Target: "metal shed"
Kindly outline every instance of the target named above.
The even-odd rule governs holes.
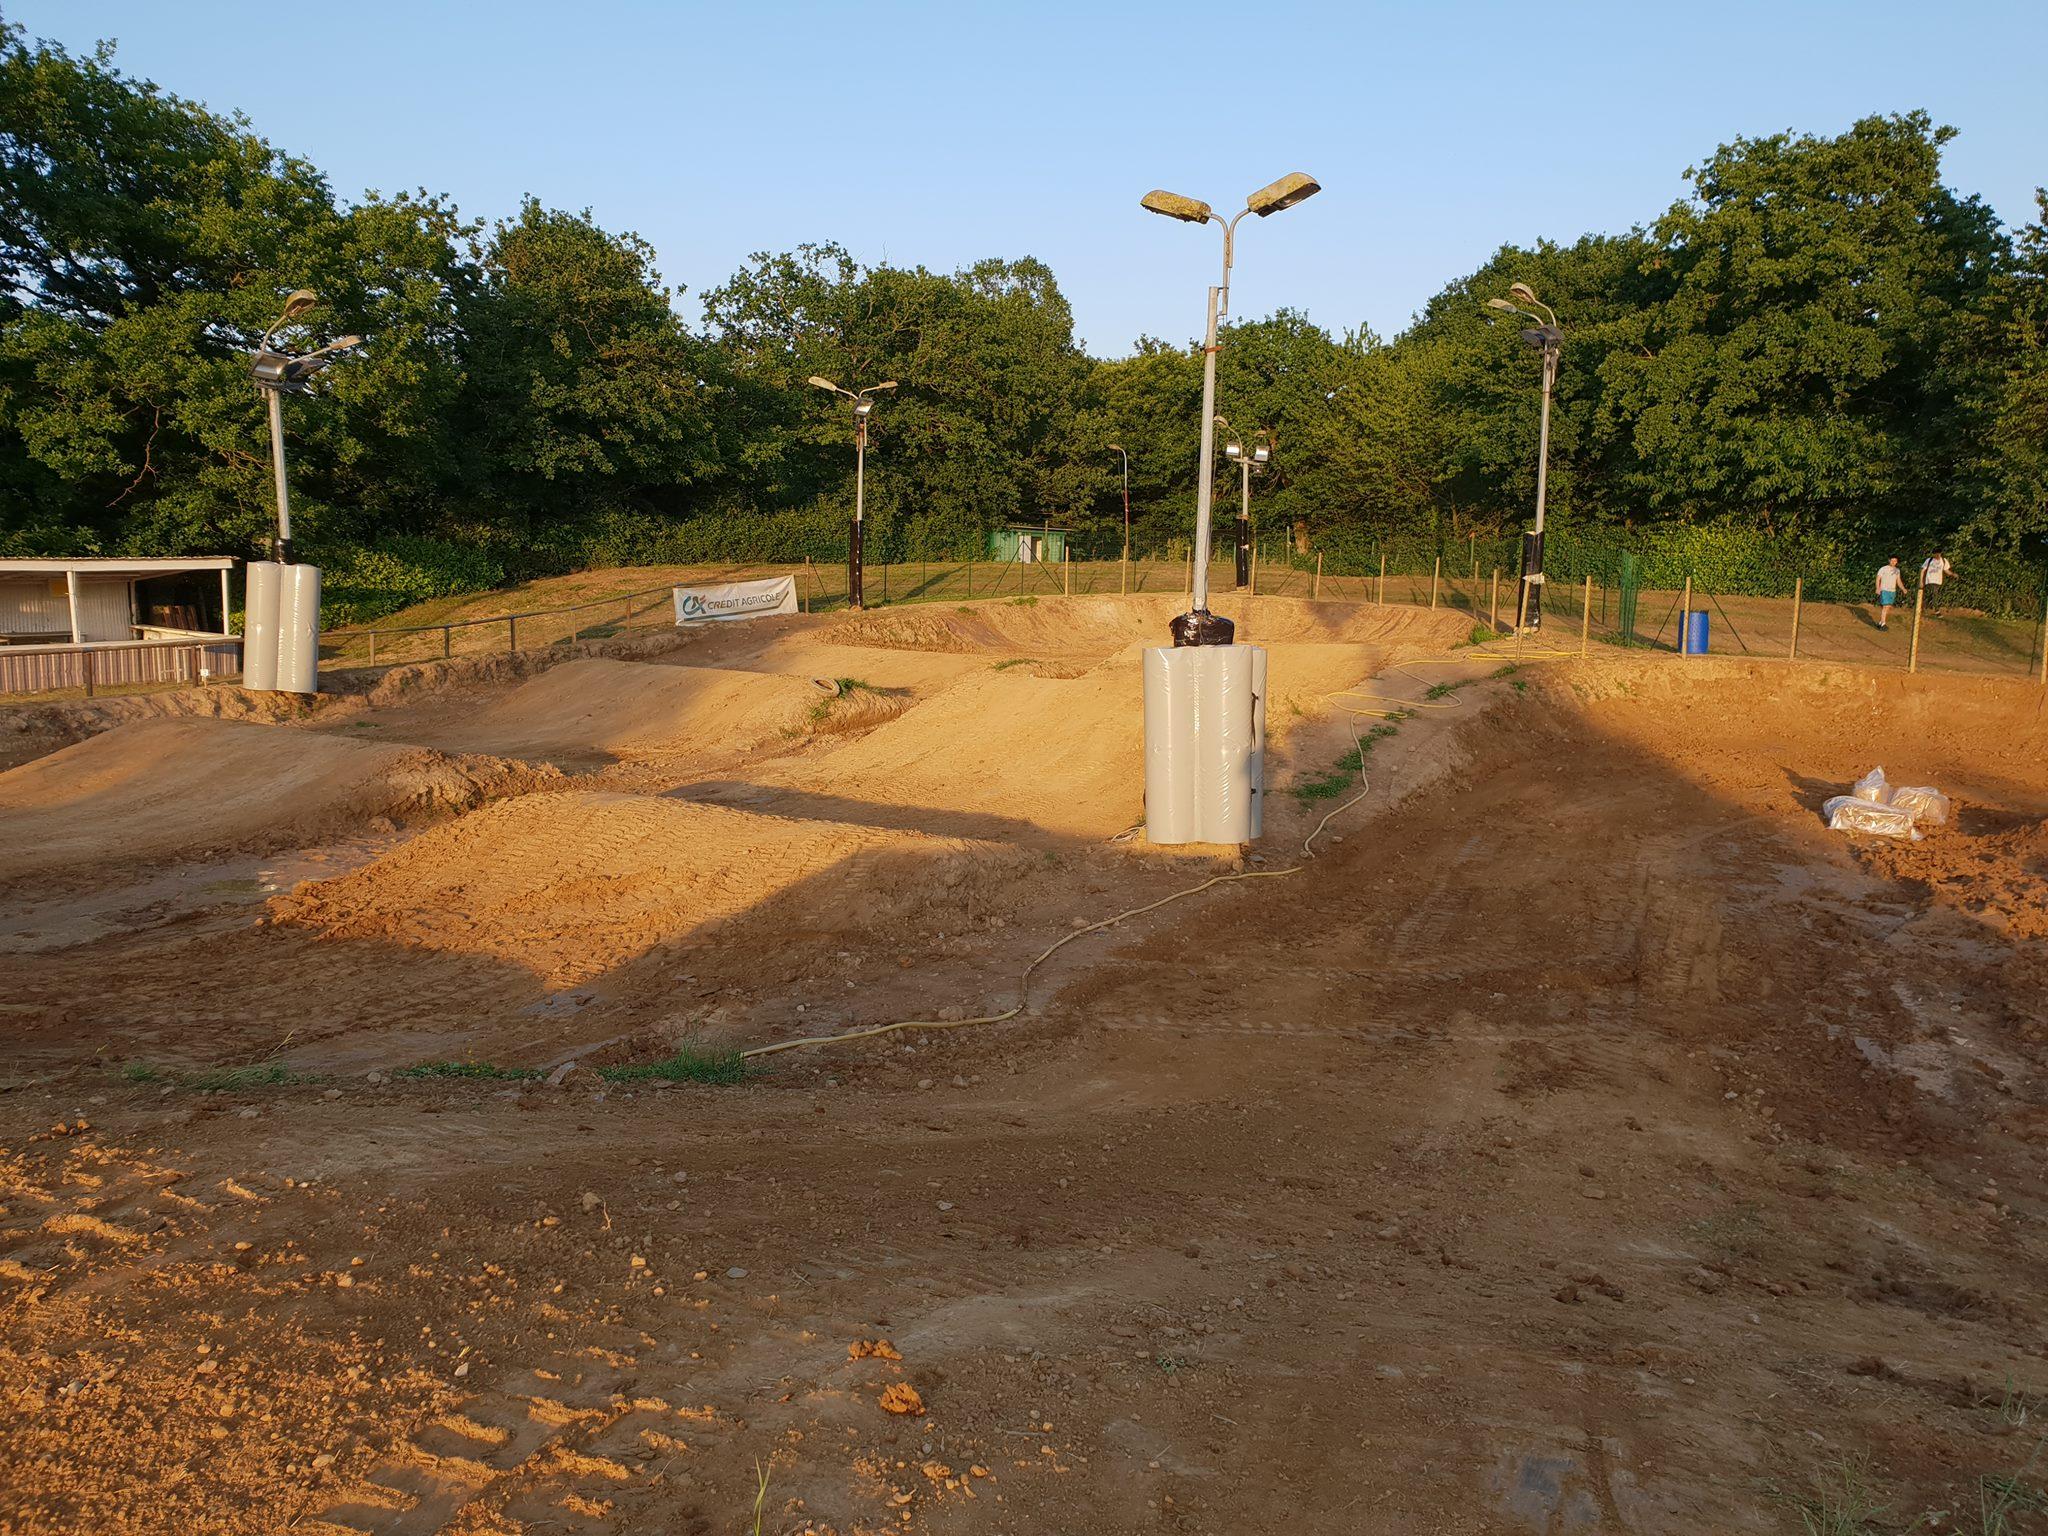
[[[220,676],[239,671],[240,640],[229,632],[233,557],[0,559],[0,693],[40,692],[95,684],[182,680],[201,672]]]
[[[1047,562],[1058,563],[1067,558],[1068,531],[1047,525],[1007,525],[991,530],[989,537],[989,557],[996,561]]]

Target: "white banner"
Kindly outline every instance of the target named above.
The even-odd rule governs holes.
[[[700,621],[742,619],[781,614],[796,614],[799,610],[794,576],[702,587],[676,587],[673,591],[677,625]]]

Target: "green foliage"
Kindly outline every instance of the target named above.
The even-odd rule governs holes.
[[[603,1067],[596,1070],[608,1082],[637,1082],[648,1081],[697,1082],[722,1085],[740,1083],[754,1075],[754,1070],[737,1051],[703,1050],[686,1046],[668,1057],[655,1062]]]
[[[703,297],[701,327],[685,322],[644,241],[533,200],[488,227],[430,195],[342,199],[314,167],[229,118],[119,71],[110,45],[78,57],[0,21],[0,553],[262,552],[272,520],[268,431],[245,361],[291,288],[314,288],[322,303],[286,341],[359,332],[367,344],[285,411],[297,536],[326,569],[330,615],[357,623],[411,602],[592,565],[843,559],[856,479],[849,407],[805,382],[814,373],[857,387],[894,379],[871,419],[865,490],[866,551],[873,562],[964,559],[1002,522],[1056,523],[1081,556],[1115,556],[1125,543],[1124,457],[1134,551],[1184,557],[1197,484],[1201,349],[1149,336],[1112,360],[1087,357],[1054,274],[1036,259],[984,260],[952,272],[861,264],[832,243],[758,255]],[[1323,330],[1293,310],[1233,321],[1222,336],[1219,407],[1239,436],[1265,429],[1276,453],[1249,493],[1266,545],[1339,574],[1518,567],[1516,539],[1534,504],[1541,416],[1538,355],[1482,301],[1527,281],[1557,310],[1567,333],[1550,421],[1548,565],[1559,580],[1611,579],[1626,553],[1653,587],[1693,580],[1711,591],[1860,599],[1878,562],[1947,546],[1958,567],[1950,601],[2001,617],[2038,615],[2048,588],[2048,210],[2016,232],[1941,179],[1948,130],[1909,112],[1863,119],[1838,135],[1734,138],[1689,172],[1686,197],[1629,232],[1504,249],[1442,290],[1399,338]],[[1242,482],[1219,462],[1215,510],[1227,527]]]
[[[517,1081],[534,1079],[544,1075],[536,1069],[510,1068],[484,1062],[443,1060],[396,1069],[390,1076],[402,1080],[442,1080]]]
[[[1292,789],[1297,801],[1305,806],[1316,801],[1336,798],[1356,788],[1366,760],[1380,741],[1395,734],[1398,728],[1392,724],[1379,724],[1364,733],[1352,750],[1346,753],[1329,769],[1305,779]]]

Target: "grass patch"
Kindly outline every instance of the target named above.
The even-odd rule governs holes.
[[[1362,773],[1365,761],[1379,741],[1396,733],[1394,724],[1380,724],[1373,727],[1361,736],[1357,745],[1341,757],[1333,767],[1294,786],[1292,792],[1299,803],[1305,806],[1318,801],[1336,798],[1355,786],[1358,775]]]
[[[1026,595],[1010,598],[1008,603],[1013,606],[1035,606],[1038,601],[1037,595]]]
[[[312,1083],[322,1080],[319,1074],[297,1072],[274,1063],[212,1068],[190,1073],[160,1068],[144,1061],[125,1066],[120,1074],[126,1081],[136,1084],[161,1084],[201,1091],[237,1091],[254,1088]]]
[[[624,1083],[655,1081],[735,1084],[746,1080],[756,1072],[737,1051],[705,1051],[687,1046],[658,1061],[596,1068],[598,1073],[605,1081]]]
[[[849,697],[857,692],[880,693],[880,689],[862,679],[842,677],[833,680],[834,691],[814,704],[809,714],[809,723],[814,727],[823,723],[828,717],[834,704]]]
[[[999,672],[1020,666],[1036,664],[1037,658],[1024,657],[1001,660],[992,664],[992,669]]]
[[[543,1075],[536,1069],[502,1067],[492,1063],[471,1061],[435,1061],[397,1069],[390,1074],[396,1080],[458,1080],[503,1081],[530,1080]]]
[[[1873,1524],[1890,1509],[1888,1502],[1880,1502],[1870,1484],[1867,1465],[1860,1460],[1844,1460],[1814,1474],[1806,1490],[1767,1490],[1772,1501],[1796,1511],[1806,1536],[1861,1536],[1878,1528]]]
[[[1465,644],[1469,646],[1478,646],[1489,642],[1496,638],[1495,632],[1488,626],[1474,625],[1469,632]]]
[[[1425,699],[1433,701],[1449,697],[1463,688],[1471,685],[1473,678],[1464,680],[1440,682],[1432,685],[1426,690]]]

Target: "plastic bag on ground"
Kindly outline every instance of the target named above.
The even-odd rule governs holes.
[[[1947,824],[1951,817],[1951,800],[1936,788],[1925,786],[1899,786],[1892,789],[1887,803],[1892,807],[1909,812],[1917,822],[1938,826]]]
[[[1832,797],[1823,803],[1822,811],[1830,829],[1920,840],[1913,812],[1896,806],[1880,804],[1855,794]]]
[[[1882,767],[1878,766],[1856,781],[1850,793],[1853,798],[1882,805],[1889,803],[1889,785]]]

